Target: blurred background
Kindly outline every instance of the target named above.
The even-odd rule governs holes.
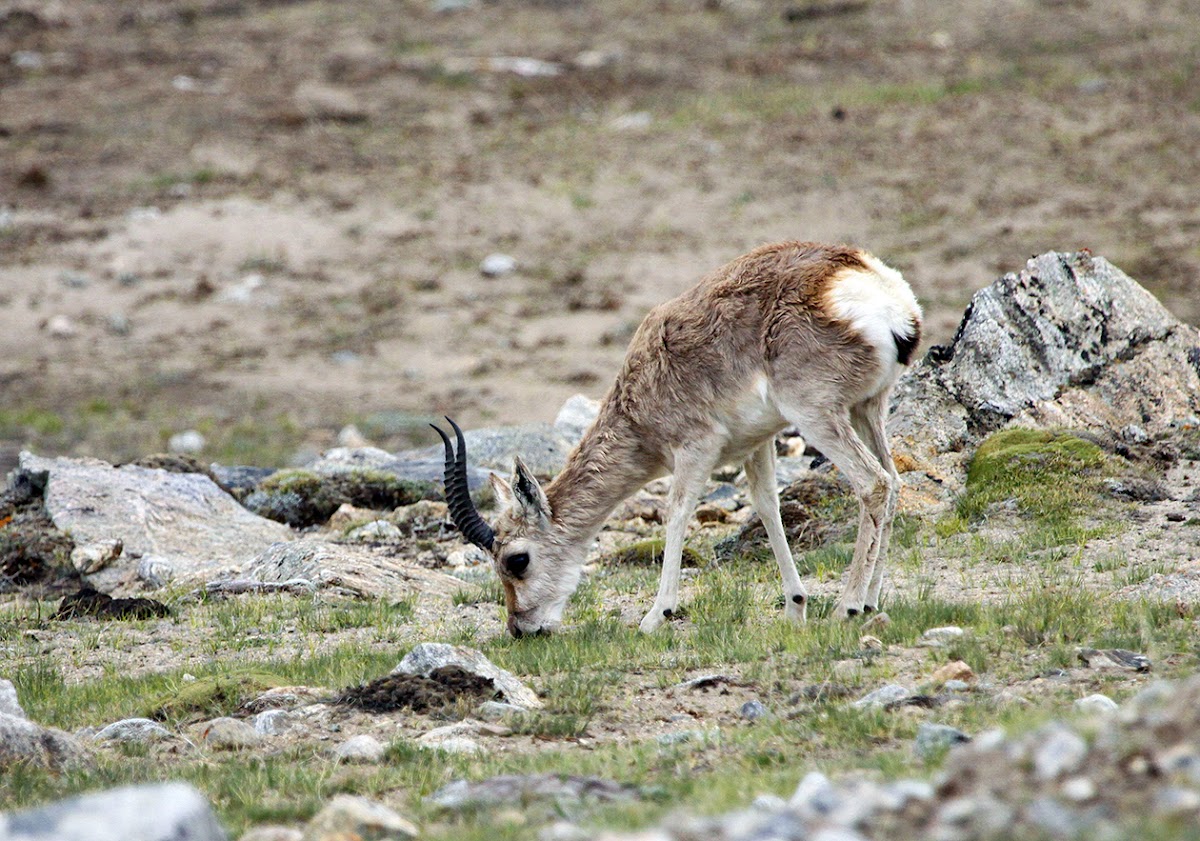
[[[780,239],[842,240],[864,246],[904,272],[926,308],[931,342],[948,341],[972,292],[1041,251],[1089,248],[1123,268],[1186,321],[1200,323],[1200,3],[1195,0],[661,0],[53,0],[0,3],[0,461],[10,467],[19,448],[121,461],[170,447],[223,463],[292,464],[340,441],[395,449],[433,441],[424,419],[450,412],[466,425],[549,421],[572,393],[601,396],[616,371],[629,336],[648,308],[690,286],[700,275],[760,243]]]

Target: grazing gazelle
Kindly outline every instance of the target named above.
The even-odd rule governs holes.
[[[751,500],[764,523],[783,581],[787,617],[802,623],[808,596],[796,569],[780,517],[775,477],[774,436],[790,424],[847,476],[860,502],[859,530],[847,581],[835,611],[844,618],[877,608],[899,483],[885,431],[889,393],[921,338],[921,310],[903,276],[868,253],[850,247],[788,242],[760,247],[713,272],[688,291],[650,311],[634,335],[622,366],[595,419],[557,476],[543,489],[518,457],[511,483],[491,477],[502,512],[493,528],[474,509],[467,491],[465,443],[456,424],[457,455],[444,431],[446,493],[453,521],[468,540],[490,552],[505,592],[509,631],[515,636],[553,630],[579,581],[589,545],[616,505],[656,477],[672,473],[662,572],[656,602],[639,626],[653,632],[677,610],[681,557],[686,529],[709,475],[723,463],[744,463]]]

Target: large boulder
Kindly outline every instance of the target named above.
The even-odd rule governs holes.
[[[965,449],[985,435],[1010,423],[1034,426],[1072,426],[1124,437],[1150,437],[1200,422],[1200,332],[1178,320],[1147,291],[1108,261],[1085,252],[1049,252],[1030,259],[1023,271],[1006,275],[975,294],[950,345],[936,346],[897,384],[889,429],[908,449],[925,456]]]
[[[59,771],[87,764],[88,753],[74,736],[53,728],[44,727],[28,719],[18,700],[15,688],[10,681],[0,678],[0,774],[9,765],[17,763],[27,764]],[[0,839],[6,838],[3,831],[3,818],[0,816]]]
[[[24,451],[20,457],[20,471],[48,474],[44,500],[46,512],[57,528],[70,534],[78,546],[119,540],[124,552],[109,565],[85,577],[101,592],[138,581],[139,559],[153,559],[156,575],[142,583],[199,582],[239,569],[271,544],[294,539],[288,527],[250,513],[205,475],[126,465],[118,467],[96,459],[44,458]]]
[[[226,841],[227,837],[203,795],[190,785],[176,782],[125,787],[74,797],[34,809],[0,815],[0,841]]]

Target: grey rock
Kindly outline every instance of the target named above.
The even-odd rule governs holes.
[[[403,537],[403,533],[399,527],[387,520],[374,520],[352,530],[346,535],[347,539],[351,540],[368,542],[398,540]]]
[[[302,841],[334,841],[334,839],[367,838],[377,841],[405,841],[418,837],[420,831],[413,822],[383,804],[359,796],[339,794],[316,815],[304,829]]]
[[[75,570],[84,575],[90,575],[98,572],[108,566],[120,556],[123,550],[123,545],[121,539],[113,538],[92,543],[77,544],[71,553],[70,560]]]
[[[219,717],[200,725],[200,737],[204,744],[215,750],[237,750],[255,747],[261,744],[262,737],[253,726],[241,720],[228,717]]]
[[[293,539],[289,528],[250,513],[206,476],[125,465],[119,468],[95,459],[43,458],[24,451],[19,458],[22,470],[49,472],[45,495],[46,510],[57,528],[70,533],[78,545],[118,539],[125,549],[122,558],[88,579],[92,585],[103,592],[136,575],[137,557],[156,554],[174,565],[178,581],[198,582],[238,568],[272,543]]]
[[[890,684],[873,691],[853,702],[852,706],[861,709],[881,708],[901,701],[912,695],[912,690],[907,687],[896,684]]]
[[[359,734],[341,743],[332,749],[331,754],[335,759],[345,762],[358,762],[372,764],[376,764],[382,761],[385,753],[385,746],[376,738],[368,734]]]
[[[30,810],[0,815],[0,839],[7,841],[226,841],[227,837],[203,795],[189,784],[173,782],[119,788],[75,797]]]
[[[662,734],[656,737],[656,741],[659,745],[667,747],[690,743],[706,744],[715,742],[719,737],[719,733],[715,728],[710,730],[694,729],[680,730]]]
[[[1106,714],[1116,712],[1120,709],[1119,705],[1106,695],[1096,693],[1074,701],[1073,708],[1079,711],[1092,714]]]
[[[95,741],[132,742],[136,743],[157,741],[175,738],[172,733],[153,720],[144,718],[132,718],[114,722],[102,728],[91,737]]]
[[[264,736],[275,736],[283,734],[293,728],[297,718],[296,714],[288,710],[278,709],[269,709],[256,714],[252,721],[252,727],[257,734]]]
[[[1035,746],[1033,756],[1035,776],[1044,782],[1078,771],[1087,755],[1087,743],[1078,734],[1061,724],[1051,724],[1039,731],[1035,736]]]
[[[955,745],[970,741],[970,736],[958,729],[948,725],[927,722],[923,722],[919,725],[914,747],[916,754],[925,760]]]
[[[319,474],[326,475],[352,472],[356,470],[372,470],[391,474],[401,479],[441,484],[444,476],[444,450],[440,444],[434,447],[403,451],[394,455],[376,447],[336,448],[327,451],[308,468]],[[489,472],[472,463],[468,465],[468,485],[473,492],[487,485]],[[468,439],[468,450],[473,461],[474,456]]]
[[[138,559],[136,572],[137,578],[151,588],[160,588],[167,585],[174,579],[176,572],[175,564],[167,559],[157,555],[144,555]]]
[[[966,632],[961,627],[955,626],[945,626],[943,627],[930,628],[923,632],[921,639],[920,644],[936,647],[944,646],[964,636]]]
[[[639,798],[637,788],[597,777],[547,774],[505,775],[479,781],[457,780],[443,787],[426,798],[428,802],[446,809],[462,809],[522,803],[538,800],[569,803],[590,800],[609,802],[627,801]]]
[[[1139,672],[1147,672],[1151,670],[1152,664],[1149,658],[1142,654],[1122,649],[1110,649],[1100,650],[1088,648],[1078,648],[1076,652],[1080,660],[1086,664],[1089,668],[1101,670],[1129,670]]]
[[[789,801],[789,807],[808,819],[821,819],[833,813],[842,803],[842,798],[837,789],[825,774],[817,771],[810,771],[801,780]]]
[[[1026,821],[1051,837],[1069,839],[1081,837],[1082,831],[1087,827],[1088,821],[1074,809],[1051,797],[1038,797],[1026,807],[1024,815]]]
[[[0,678],[0,715],[5,715],[20,719],[26,719],[27,717],[19,702],[18,696],[14,684],[6,679]]]
[[[529,709],[540,708],[544,705],[536,694],[511,673],[496,666],[480,652],[469,648],[442,643],[423,643],[416,646],[409,652],[392,672],[428,676],[433,670],[445,666],[454,665],[474,674],[490,679],[509,702]]]
[[[469,736],[461,735],[439,735],[431,739],[432,734],[426,734],[417,740],[418,747],[429,750],[433,750],[455,754],[478,755],[485,753],[485,748],[477,741]]]
[[[212,463],[210,467],[211,472],[219,485],[236,497],[241,497],[253,491],[255,487],[265,479],[277,472],[276,468],[267,468],[252,466],[228,466]]]
[[[587,429],[595,420],[598,415],[601,403],[580,393],[569,398],[560,409],[553,424],[554,428],[563,438],[572,443],[576,443],[580,440]]]
[[[58,771],[85,765],[90,756],[74,736],[54,728],[44,727],[27,719],[23,713],[16,715],[0,712],[0,770],[11,764],[21,762]]]
[[[752,699],[744,703],[739,710],[739,714],[744,718],[750,721],[755,721],[763,717],[767,713],[767,709],[760,701]]]
[[[552,425],[545,423],[532,423],[525,425],[464,430],[469,465],[495,471],[506,477],[512,471],[515,457],[519,455],[528,467],[539,477],[552,476],[561,470],[574,443]],[[398,461],[434,462],[439,465],[436,479],[441,480],[444,457],[443,445],[439,444],[433,447],[396,454]]]
[[[1154,798],[1154,808],[1157,813],[1168,816],[1177,816],[1200,813],[1200,792],[1193,789],[1176,786],[1168,786],[1156,792]]]
[[[461,589],[460,581],[446,574],[407,563],[401,558],[378,554],[365,547],[314,540],[302,540],[288,543],[277,543],[268,547],[246,565],[242,575],[252,581],[284,584],[301,580],[309,582],[316,587],[358,597],[398,597],[419,593],[423,595],[449,597]]]
[[[933,348],[896,386],[890,429],[909,444],[936,454],[966,447],[975,439],[1012,421],[1034,426],[1072,426],[1116,432],[1132,424],[1141,425],[1150,437],[1168,426],[1174,418],[1196,413],[1200,403],[1200,367],[1188,357],[1200,343],[1200,334],[1171,315],[1151,294],[1103,258],[1085,253],[1048,253],[1032,258],[1020,273],[1006,275],[974,295],[951,345]]]
[[[476,716],[485,721],[502,721],[512,717],[521,715],[528,712],[525,708],[515,704],[493,701],[485,701],[476,709]]]

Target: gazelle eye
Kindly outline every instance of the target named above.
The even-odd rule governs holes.
[[[520,552],[507,556],[504,560],[504,564],[505,568],[513,577],[520,578],[524,573],[528,567],[530,560],[529,554],[525,552]]]

